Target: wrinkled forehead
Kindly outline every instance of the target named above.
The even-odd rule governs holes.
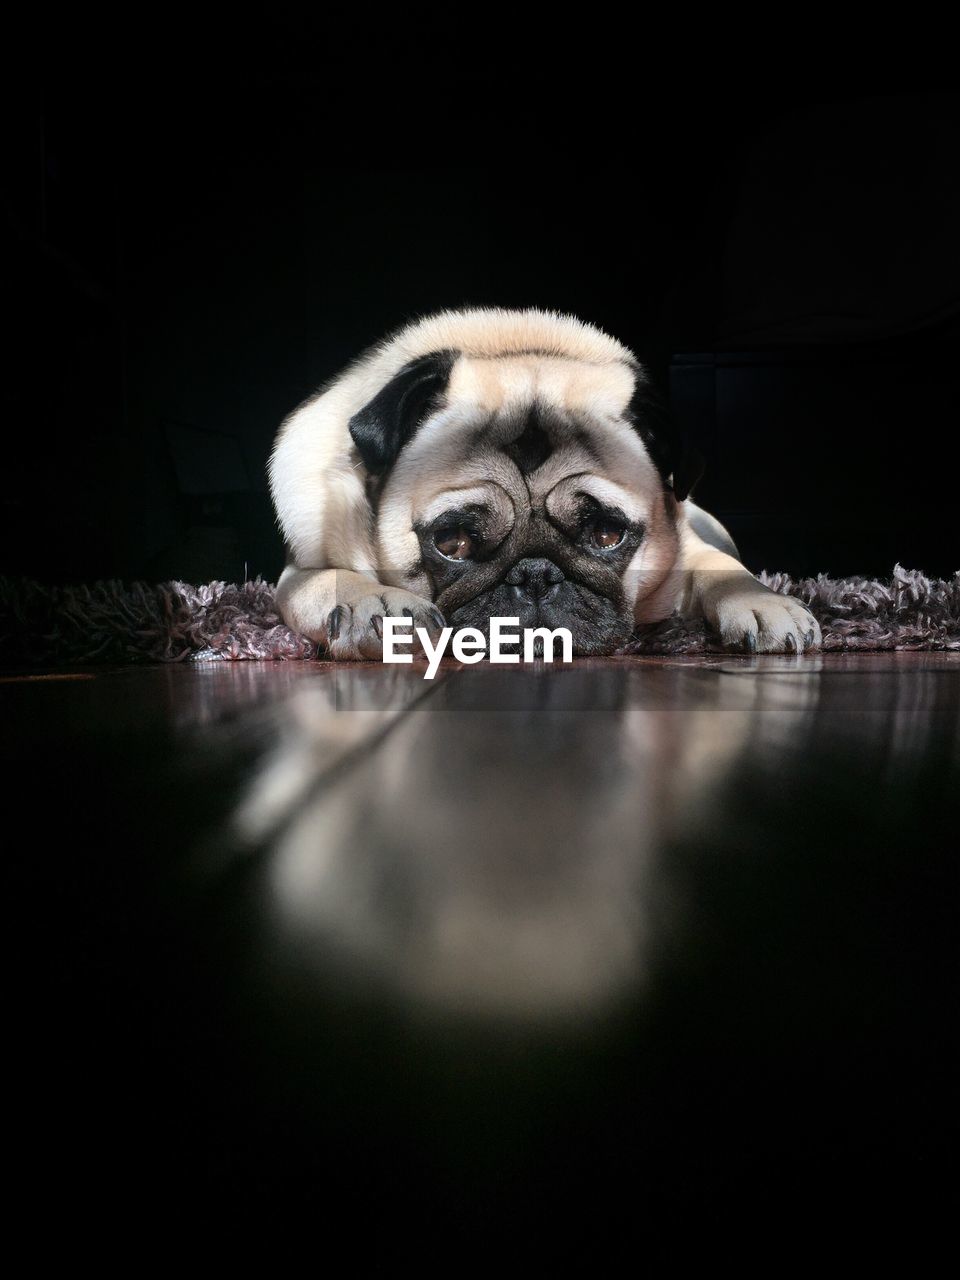
[[[417,516],[429,518],[433,505],[451,490],[501,489],[516,504],[539,504],[567,477],[580,474],[606,477],[628,493],[660,489],[659,477],[639,436],[623,415],[635,386],[635,373],[625,364],[595,364],[546,356],[528,355],[496,359],[459,358],[451,373],[444,406],[423,424],[399,457],[390,484],[407,495]]]

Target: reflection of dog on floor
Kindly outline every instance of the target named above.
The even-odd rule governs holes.
[[[681,667],[631,668],[641,694],[621,669],[581,665],[558,679],[550,668],[474,668],[449,701],[388,709],[373,724],[391,731],[332,786],[321,785],[329,770],[372,734],[367,699],[386,707],[413,688],[396,667],[333,667],[266,711],[277,738],[235,816],[234,836],[249,850],[267,850],[268,885],[258,937],[274,977],[292,966],[313,984],[347,986],[455,1016],[592,1019],[642,987],[659,955],[675,943],[698,872],[676,851],[726,819],[732,782],[810,744],[821,687],[818,678],[795,674],[703,675]],[[558,784],[557,749],[561,746],[572,785]],[[482,707],[482,725],[474,726],[474,707]]]
[[[537,311],[478,310],[440,314],[412,324],[361,358],[287,419],[280,430],[270,465],[271,489],[292,557],[278,584],[279,605],[289,626],[324,644],[333,658],[381,657],[382,617],[406,615],[433,633],[446,623],[487,632],[490,616],[518,617],[521,627],[569,628],[576,654],[609,654],[627,641],[636,624],[660,620],[675,611],[705,618],[729,648],[798,652],[820,642],[819,625],[800,601],[768,591],[744,568],[725,529],[686,498],[698,473],[636,359],[619,342],[573,318]]]

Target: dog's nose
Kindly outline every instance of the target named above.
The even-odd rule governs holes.
[[[545,558],[526,558],[517,562],[506,575],[506,581],[512,588],[518,599],[526,603],[534,604],[543,602],[555,595],[564,579],[564,574],[555,564]]]

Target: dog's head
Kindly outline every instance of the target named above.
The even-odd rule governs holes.
[[[678,558],[677,507],[695,477],[690,461],[640,366],[629,358],[594,361],[538,351],[510,351],[489,356],[441,349],[408,362],[350,420],[350,433],[367,477],[381,580],[433,599],[451,626],[487,629],[491,616],[519,617],[521,627],[568,627],[578,654],[609,653],[628,639],[644,605],[661,588]]]

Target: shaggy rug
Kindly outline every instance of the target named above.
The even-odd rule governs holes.
[[[0,663],[4,665],[152,661],[159,662],[262,659],[285,660],[321,657],[315,644],[284,626],[275,608],[273,587],[259,579],[238,585],[216,582],[198,587],[175,581],[153,586],[107,581],[88,586],[48,587],[26,580],[0,579]],[[796,580],[783,573],[760,573],[760,580],[776,592],[801,598],[820,621],[825,651],[916,650],[960,650],[960,571],[950,579],[932,579],[897,565],[889,580],[812,578]],[[650,654],[689,654],[718,651],[719,646],[702,625],[674,618],[639,631],[622,652]]]

